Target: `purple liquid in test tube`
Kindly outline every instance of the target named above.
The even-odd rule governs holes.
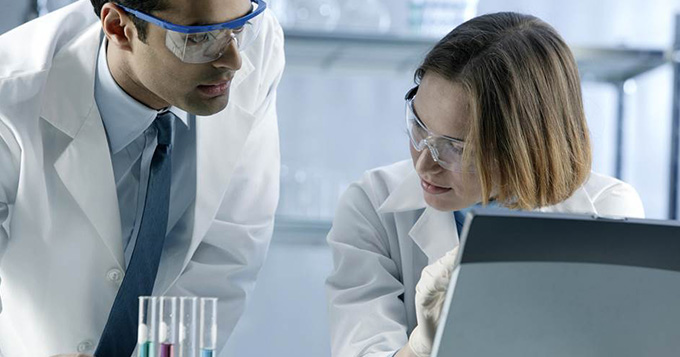
[[[158,335],[160,357],[175,357],[175,346],[177,342],[178,315],[177,302],[177,297],[160,297],[160,321]]]
[[[174,349],[174,345],[172,344],[168,344],[164,343],[160,345],[160,357],[173,357],[175,356]]]

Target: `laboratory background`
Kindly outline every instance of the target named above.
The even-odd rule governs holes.
[[[673,69],[680,66],[680,24],[676,14],[680,13],[680,0],[271,0],[267,2],[285,29],[287,66],[279,89],[278,108],[281,142],[281,195],[273,241],[253,297],[222,356],[330,356],[324,279],[332,269],[331,255],[325,241],[339,196],[350,183],[360,178],[365,170],[409,158],[407,137],[404,126],[404,95],[413,84],[413,72],[429,48],[441,37],[462,21],[481,14],[502,11],[517,11],[538,16],[555,27],[571,46],[580,67],[586,113],[590,128],[594,155],[593,170],[619,178],[633,185],[642,197],[648,219],[678,219],[678,125],[680,118],[680,74]],[[0,0],[0,34],[29,20],[67,5],[72,0]]]

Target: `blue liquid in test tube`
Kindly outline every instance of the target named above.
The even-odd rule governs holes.
[[[153,297],[139,297],[138,334],[138,357],[155,357],[156,328],[157,314],[157,298]]]
[[[138,353],[139,357],[155,357],[155,347],[153,342],[146,342],[144,343],[139,345],[138,349]]]
[[[217,344],[216,342],[217,338],[217,298],[200,298],[200,315],[199,328],[200,326],[199,334],[201,357],[213,357]]]

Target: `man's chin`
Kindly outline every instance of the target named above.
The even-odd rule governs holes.
[[[211,98],[207,99],[202,98],[199,100],[192,101],[191,103],[187,103],[187,109],[179,107],[189,113],[199,116],[208,116],[216,114],[220,112],[226,108],[229,102],[229,93],[225,93],[224,95]]]

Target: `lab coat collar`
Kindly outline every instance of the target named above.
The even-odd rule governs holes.
[[[453,214],[449,211],[440,211],[428,206],[425,209],[410,231],[409,235],[425,254],[428,258],[428,264],[433,263],[459,244],[459,237],[457,231]]]
[[[45,91],[48,95],[44,97],[43,105],[41,109],[41,117],[72,138],[75,138],[81,127],[93,113],[98,111],[94,98],[94,79],[101,32],[99,22],[91,26],[83,33],[59,51],[54,57],[45,86]]]
[[[114,155],[121,151],[142,134],[154,121],[159,113],[166,109],[155,110],[138,101],[123,90],[115,80],[110,71],[107,56],[107,39],[103,38],[99,49],[95,79],[95,101],[103,121],[109,142],[110,150]],[[177,116],[183,125],[188,126],[188,119],[186,113],[178,108],[172,107],[167,109]]]
[[[94,97],[94,81],[97,64],[97,56],[102,37],[101,26],[98,22],[89,27],[85,32],[56,54],[45,87],[46,93],[58,93],[62,95],[53,95],[45,97],[40,116],[45,119],[58,129],[73,139],[91,111],[98,111]],[[242,68],[236,72],[231,87],[231,92],[253,72],[254,66],[246,54],[242,54]],[[189,114],[173,106],[170,110],[175,114],[188,126]],[[93,39],[99,37],[99,41]]]
[[[228,186],[229,180],[235,169],[242,151],[256,118],[252,112],[242,107],[240,98],[252,97],[254,89],[243,85],[245,80],[255,69],[245,52],[242,56],[242,67],[236,73],[231,85],[229,103],[223,111],[208,117],[197,117],[196,121],[197,133],[197,199],[195,214],[194,237],[192,244],[192,250],[196,247],[207,230],[215,215]],[[187,256],[187,263],[191,256]]]
[[[230,93],[233,93],[235,88],[239,87],[242,82],[253,72],[255,68],[251,61],[247,52],[240,52],[241,56],[242,62],[241,68],[235,73],[231,86]]]
[[[427,205],[424,199],[419,178],[415,170],[411,169],[402,181],[379,208],[378,213],[397,213],[424,209],[422,213],[408,234],[427,256],[430,264],[458,245],[459,239],[454,220],[451,211],[439,211]],[[578,189],[566,200],[556,205],[539,208],[535,211],[544,212],[582,214],[599,214],[586,188],[583,186]]]
[[[94,83],[98,51],[101,38],[101,25],[96,22],[55,56],[45,88],[46,95],[40,116],[73,139],[56,161],[54,165],[65,186],[96,229],[119,264],[120,269],[124,269],[124,259],[118,202],[106,133],[94,99]],[[238,97],[247,97],[252,93],[239,93],[239,89],[250,74],[255,70],[248,56],[243,54],[241,70],[237,71],[232,82],[230,103],[225,110],[212,116],[196,118],[197,140],[197,187],[194,224],[189,250],[184,250],[184,264],[181,268],[187,264],[215,216],[248,135],[255,118],[254,114],[238,105]],[[174,275],[179,276],[180,268]]]
[[[254,114],[240,104],[257,90],[257,84],[244,81],[256,69],[246,55],[242,54],[242,67],[236,73],[231,85],[229,105],[221,112],[210,116],[197,116],[195,120],[196,132],[196,198],[194,208],[194,222],[190,239],[168,249],[164,253],[165,262],[182,262],[182,264],[165,264],[162,259],[154,291],[159,294],[165,294],[179,277],[181,273],[188,265],[198,246],[208,231],[215,218],[230,181],[242,155],[242,151],[257,118]]]
[[[439,211],[427,205],[425,209],[410,231],[409,235],[428,257],[428,264],[433,263],[459,244],[459,238],[452,212],[448,211]],[[593,201],[585,187],[580,187],[566,200],[556,205],[539,208],[534,211],[543,212],[564,213],[577,214],[589,214],[598,215],[597,210],[593,203]],[[413,185],[413,189],[420,188],[419,186]]]
[[[420,184],[420,179],[416,171],[412,167],[408,174],[393,192],[392,191],[383,204],[379,207],[378,211],[381,213],[394,213],[398,212],[411,211],[427,207]]]
[[[94,80],[97,56],[101,35],[100,24],[97,22],[83,32],[55,55],[44,89],[44,103],[41,109],[41,117],[72,139],[66,148],[58,156],[54,163],[55,170],[67,189],[96,230],[122,270],[124,266],[121,228],[116,189],[107,140],[102,121],[94,99]]]
[[[240,85],[244,77],[232,84],[230,102],[224,111],[211,116],[196,118],[197,137],[196,142],[196,177],[197,186],[193,233],[189,253],[185,258],[184,267],[188,264],[192,255],[214,219],[236,168],[244,147],[256,118],[254,114],[241,106],[237,101],[237,97],[252,95],[252,93],[238,93],[239,90],[250,91],[254,90]]]
[[[583,186],[578,189],[566,200],[556,205],[539,208],[537,211],[542,212],[562,213],[583,214],[590,214],[597,215],[599,214],[594,204],[594,200],[590,196],[584,186]]]
[[[394,213],[418,210],[424,209],[422,213],[409,232],[410,237],[428,258],[428,262],[432,263],[457,246],[459,238],[452,212],[448,211],[439,211],[427,205],[424,199],[419,176],[412,168],[404,179],[377,210],[381,213]]]

